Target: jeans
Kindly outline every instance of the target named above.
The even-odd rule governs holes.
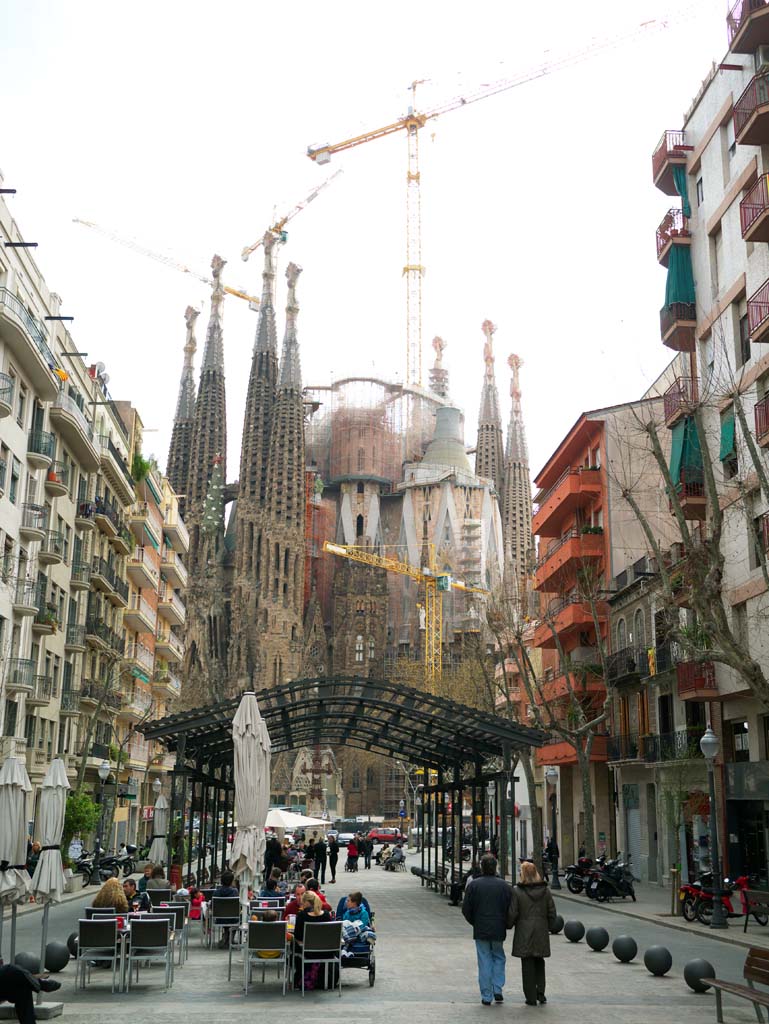
[[[502,941],[492,941],[475,939],[478,967],[478,979],[482,1001],[491,1002],[495,994],[501,994],[505,981],[505,955]]]

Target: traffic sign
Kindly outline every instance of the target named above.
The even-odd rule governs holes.
[[[406,817],[406,813],[405,809],[400,809],[399,811],[399,815],[401,818],[405,818]]]

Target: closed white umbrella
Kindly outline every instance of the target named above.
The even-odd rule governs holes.
[[[45,951],[47,942],[48,918],[51,903],[61,902],[66,883],[63,870],[61,851],[61,841],[65,818],[67,794],[70,788],[63,759],[57,758],[52,761],[42,785],[37,831],[42,849],[32,880],[32,889],[36,902],[44,904],[41,943],[41,969],[45,968]],[[38,1003],[43,996],[39,992]]]
[[[26,796],[32,789],[24,763],[16,758],[8,757],[0,770],[0,959],[2,959],[3,919],[5,906],[12,906],[13,921],[11,936],[11,954],[8,962],[12,963],[15,955],[15,940],[16,906],[28,899],[31,883],[26,867],[27,845],[27,819]]]
[[[165,865],[167,861],[167,832],[169,812],[169,806],[167,798],[161,794],[155,802],[153,814],[153,837],[148,856],[149,861],[156,865],[161,864]]]
[[[244,694],[233,720],[232,730],[233,738],[235,793],[235,816],[237,828],[231,850],[231,868],[240,881],[241,901],[247,912],[248,898],[248,887],[256,881],[263,867],[265,848],[264,822],[269,804],[270,788],[270,757],[271,745],[268,732],[259,710],[255,694],[249,692]]]

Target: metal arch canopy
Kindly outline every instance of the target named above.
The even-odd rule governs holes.
[[[355,677],[305,678],[256,692],[256,697],[271,738],[273,754],[321,742],[348,746],[433,767],[458,766],[466,762],[477,762],[521,748],[538,747],[547,741],[546,733],[399,683]],[[185,759],[197,762],[198,766],[230,763],[232,756],[231,723],[241,695],[195,710],[177,713],[138,727],[146,739],[162,742],[171,752],[182,746]]]

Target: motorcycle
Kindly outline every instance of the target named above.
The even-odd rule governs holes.
[[[587,888],[587,895],[601,902],[617,897],[625,898],[629,895],[634,903],[636,899],[633,885],[634,877],[628,864],[620,860],[619,855],[615,858],[606,862],[602,869],[591,869]]]
[[[125,847],[123,855],[118,857],[118,867],[122,870],[124,879],[128,877],[136,871],[135,862],[135,858],[137,851],[137,845],[130,844]]]
[[[726,918],[735,918],[744,917],[746,909],[746,898],[743,893],[751,886],[749,876],[743,875],[732,881],[726,877],[723,882],[721,899]],[[712,874],[708,873],[701,881],[699,895],[695,907],[697,920],[709,927],[712,921],[714,905],[714,895],[712,887]],[[758,913],[753,915],[760,925],[765,926],[769,923],[769,916]],[[739,893],[739,907],[736,911],[732,902],[732,896],[736,889]]]
[[[582,892],[590,873],[590,869],[594,867],[603,867],[606,859],[605,855],[601,855],[594,863],[591,858],[585,857],[580,857],[577,863],[568,865],[565,870],[565,875],[567,887],[572,894],[578,894]]]
[[[93,871],[93,854],[83,849],[81,854],[72,864],[73,875],[80,875],[82,878],[82,883],[84,888],[90,885]]]

